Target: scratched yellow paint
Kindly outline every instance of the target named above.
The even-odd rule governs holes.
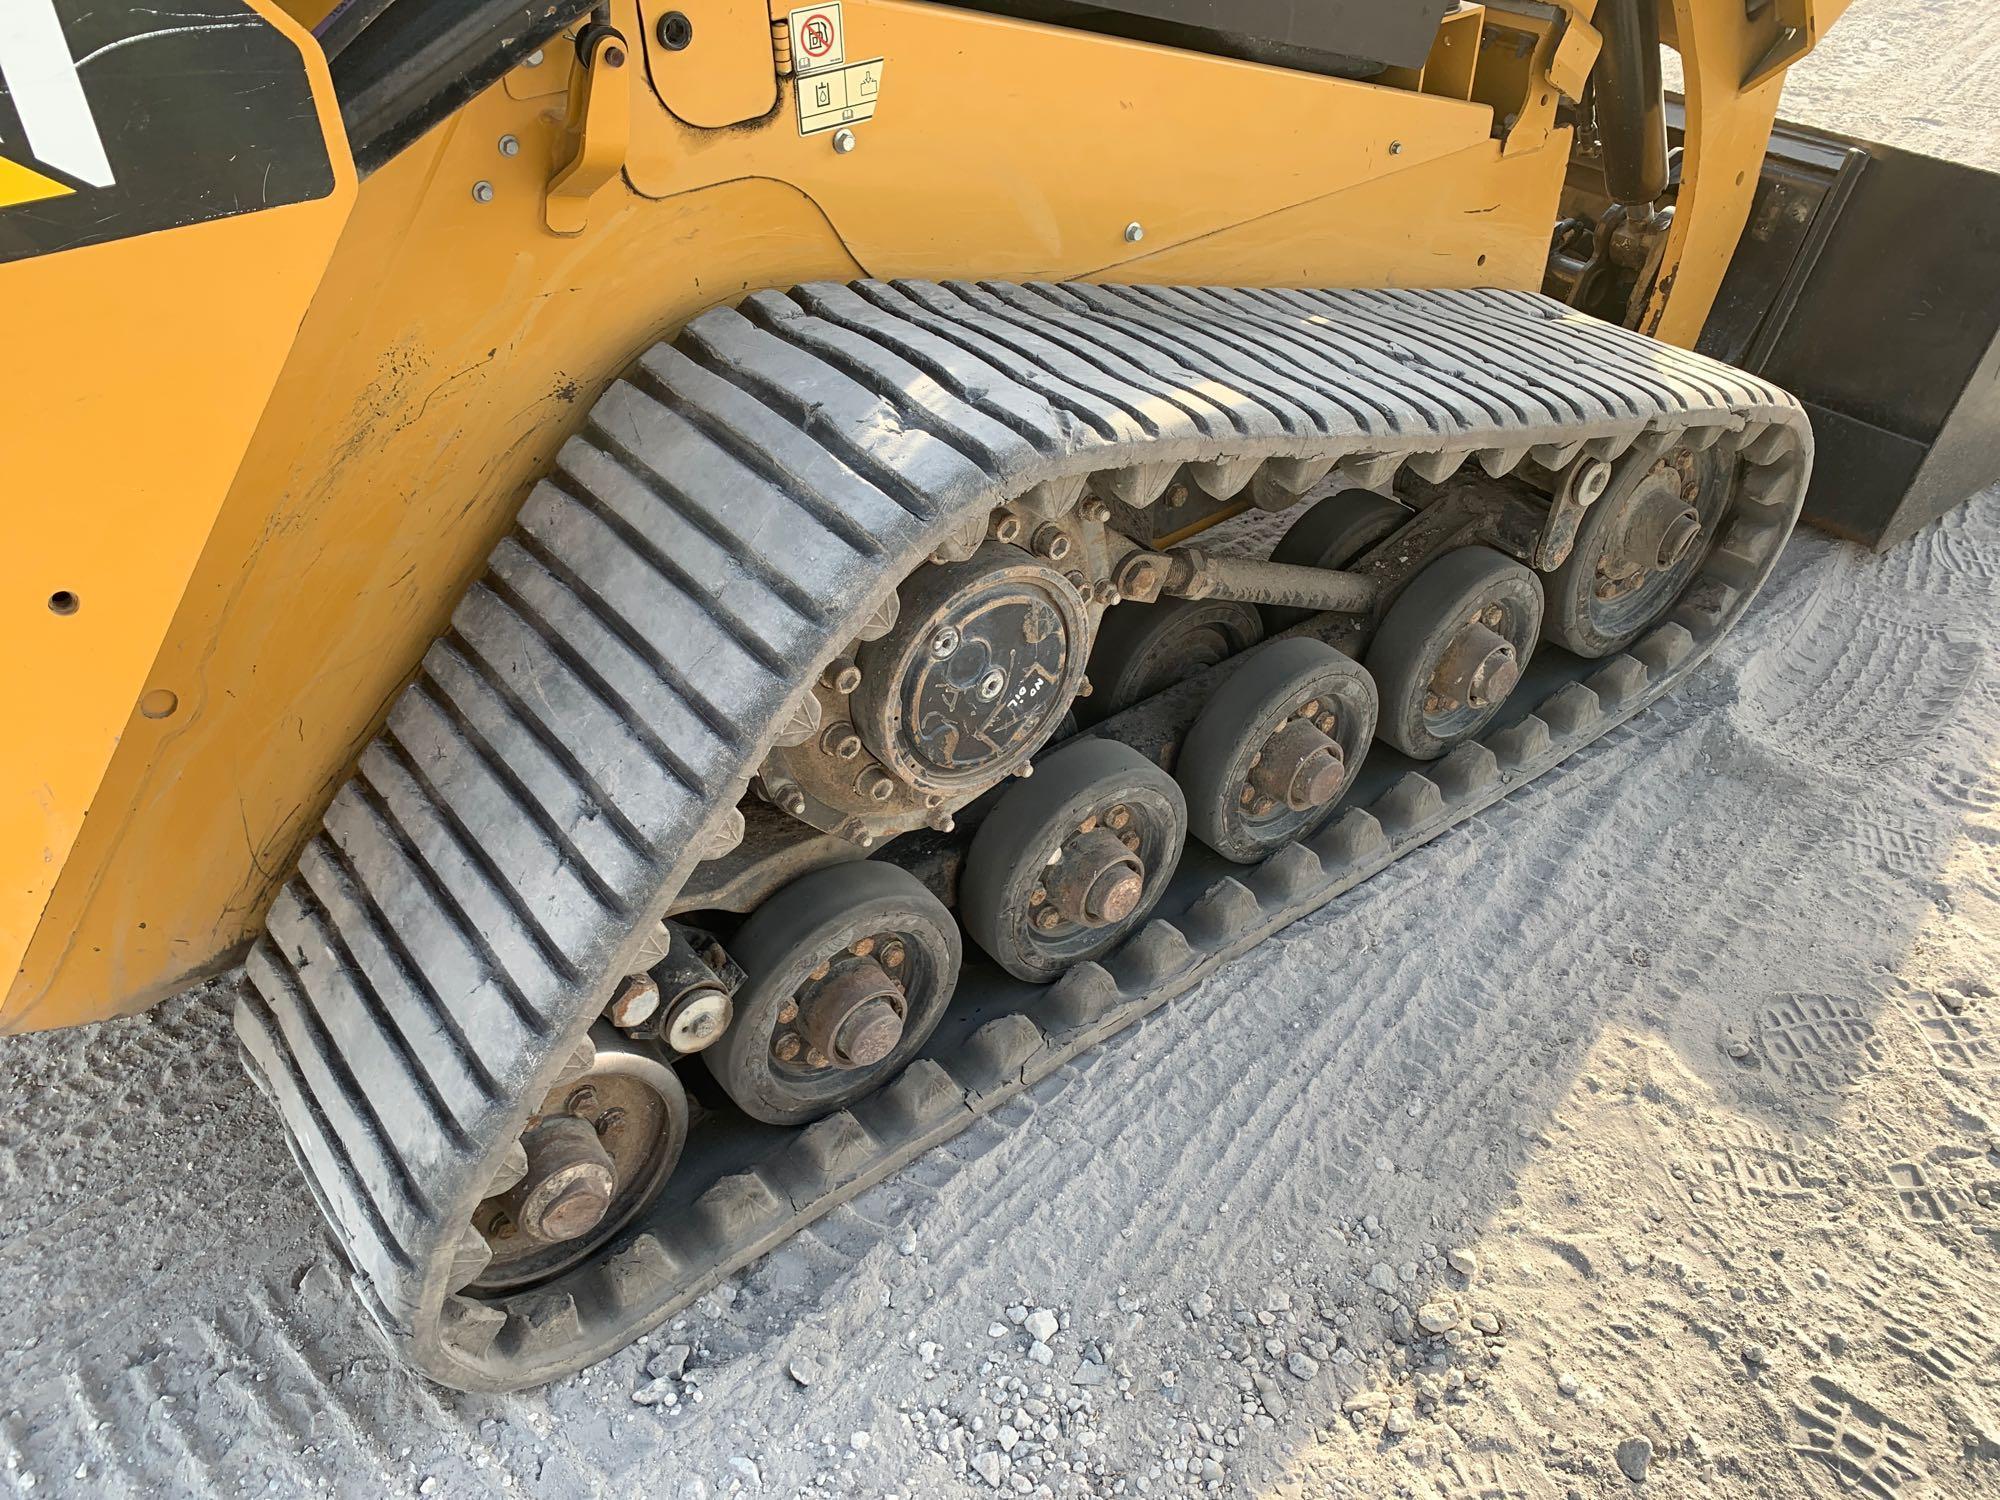
[[[845,0],[848,56],[889,59],[878,109],[849,155],[797,132],[790,79],[766,118],[709,131],[675,118],[673,84],[629,67],[631,138],[625,174],[592,198],[582,234],[551,234],[541,196],[561,157],[566,45],[487,92],[365,183],[303,322],[247,299],[194,325],[110,287],[110,260],[40,283],[51,309],[92,308],[84,333],[60,350],[53,387],[96,411],[0,493],[49,495],[26,549],[0,552],[1,639],[35,665],[25,701],[58,704],[57,726],[0,748],[0,784],[16,788],[0,826],[0,949],[22,955],[0,1011],[0,1030],[70,1024],[141,1007],[238,951],[328,798],[538,473],[611,377],[694,314],[755,288],[868,275],[1379,285],[1538,285],[1570,141],[1538,91],[1504,142],[1489,105],[1271,69],[902,0]],[[1689,138],[1701,209],[1675,221],[1678,280],[1660,311],[1672,337],[1699,325],[1749,198],[1732,165],[1762,150],[1763,100],[1739,101],[1728,73],[1761,36],[1738,0],[1668,0],[1702,88]],[[145,265],[134,286],[243,274],[237,261]],[[687,4],[697,26],[770,27],[753,6]],[[92,576],[82,613],[57,618],[44,602],[61,578]],[[256,428],[247,446],[180,395],[191,391]],[[285,358],[274,385],[230,352],[236,340]],[[642,39],[636,0],[618,0],[613,23]],[[9,307],[30,283],[11,265],[0,276]],[[129,455],[83,437],[115,429],[132,439]],[[177,704],[164,719],[137,710],[146,694]]]

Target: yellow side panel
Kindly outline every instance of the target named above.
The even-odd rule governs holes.
[[[0,963],[15,974],[98,796],[116,750],[144,757],[184,722],[178,702],[161,696],[147,703],[157,720],[137,715],[154,659],[293,339],[355,191],[351,171],[338,151],[331,197],[17,260],[0,267],[0,504],[7,539],[0,552],[0,691],[7,725],[0,737]],[[314,93],[330,99],[323,67],[307,42]],[[327,107],[321,125],[339,141],[339,121]],[[162,863],[147,878],[172,880]]]
[[[50,1027],[137,1008],[224,959],[250,934],[304,835],[538,474],[606,383],[645,347],[697,313],[756,288],[867,274],[1353,284],[1538,285],[1564,164],[1565,134],[1503,159],[1486,106],[1194,56],[1061,29],[1003,23],[945,6],[846,0],[847,55],[887,59],[880,108],[849,155],[797,130],[792,80],[767,119],[712,132],[670,118],[635,67],[629,176],[596,194],[581,236],[550,235],[541,204],[560,139],[562,95],[542,87],[567,75],[571,51],[557,45],[368,180],[145,687],[179,695],[174,719],[131,722],[0,1017],[0,1028]],[[635,4],[613,12],[628,38],[639,34]]]

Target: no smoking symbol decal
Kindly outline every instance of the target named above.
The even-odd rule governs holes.
[[[802,37],[802,48],[807,56],[814,59],[825,57],[833,48],[835,41],[835,32],[831,20],[824,15],[814,15],[806,21]]]

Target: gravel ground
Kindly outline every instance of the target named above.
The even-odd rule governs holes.
[[[1879,558],[1810,534],[1796,540],[1746,624],[1685,690],[1490,813],[1416,853],[777,1252],[651,1340],[549,1390],[499,1399],[441,1393],[393,1367],[365,1330],[268,1115],[235,1064],[220,985],[126,1022],[0,1043],[0,1489],[95,1496],[270,1493],[587,1496],[1123,1494],[1303,1496],[1981,1496],[2000,1492],[2000,822],[2000,489]],[[1863,0],[1800,77],[1788,114],[2000,166],[2000,12],[1962,0]]]

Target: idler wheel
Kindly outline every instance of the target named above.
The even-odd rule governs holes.
[[[1348,488],[1316,501],[1293,523],[1270,554],[1274,562],[1339,570],[1345,569],[1412,519],[1413,513],[1401,503],[1368,490]],[[1310,617],[1313,611],[1287,606],[1259,605],[1266,634],[1276,634]]]
[[[1011,975],[1034,982],[1053,980],[1073,964],[1108,953],[1152,913],[1180,857],[1187,829],[1185,802],[1174,781],[1137,751],[1114,741],[1080,738],[1040,759],[1033,778],[1010,786],[982,823],[970,846],[959,888],[959,914],[974,942]]]
[[[1597,658],[1622,650],[1671,608],[1696,572],[1727,511],[1735,460],[1718,446],[1702,451],[1684,448],[1647,463],[1630,457],[1619,464],[1603,494],[1584,513],[1569,557],[1546,579],[1547,615],[1543,628],[1546,638],[1582,657]]]
[[[1090,697],[1075,706],[1081,723],[1098,722],[1255,645],[1264,636],[1263,622],[1255,606],[1230,601],[1169,599],[1156,602],[1125,602],[1111,608],[1101,622],[1089,660]]]
[[[668,1061],[655,1044],[629,1038],[606,1022],[592,1028],[594,1055],[589,1067],[552,1089],[529,1121],[493,1193],[475,1208],[471,1222],[491,1254],[465,1289],[474,1293],[518,1288],[550,1277],[593,1254],[660,1190],[676,1165],[688,1136],[688,1098]]]

